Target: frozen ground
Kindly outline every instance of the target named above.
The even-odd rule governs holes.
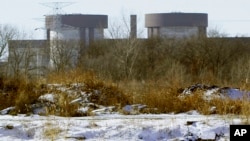
[[[5,115],[0,116],[0,140],[9,141],[20,141],[27,140],[31,141],[46,140],[59,140],[63,141],[66,140],[70,141],[79,140],[100,141],[104,140],[113,141],[156,141],[177,140],[181,140],[185,141],[190,140],[196,140],[200,139],[207,140],[209,139],[214,140],[229,140],[229,124],[241,124],[246,121],[243,117],[229,116],[222,116],[214,115],[206,116],[198,114],[195,110],[191,112],[180,114],[166,114],[154,115],[150,114],[146,115],[126,115],[112,114],[87,117],[73,117],[69,118],[50,116],[46,116],[32,115],[28,116],[22,115],[15,116]]]

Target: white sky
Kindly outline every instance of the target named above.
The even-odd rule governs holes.
[[[208,13],[209,23],[208,29],[215,29],[215,28],[221,32],[229,34],[231,36],[250,36],[250,0],[66,0],[58,0],[61,2],[75,2],[71,5],[62,9],[68,14],[76,13],[87,14],[104,14],[108,15],[110,22],[115,22],[122,19],[122,16],[126,16],[128,19],[130,14],[137,14],[138,20],[138,29],[143,30],[145,35],[144,19],[145,13],[155,13],[178,12],[187,12]],[[16,26],[21,29],[26,31],[32,33],[33,38],[39,39],[45,37],[43,30],[34,30],[35,28],[44,27],[44,22],[36,20],[34,19],[39,18],[44,18],[44,15],[49,14],[53,14],[51,9],[43,6],[39,3],[52,2],[58,2],[59,1],[48,0],[0,0],[0,24],[10,24]]]

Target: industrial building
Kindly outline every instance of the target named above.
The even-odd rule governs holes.
[[[108,16],[106,15],[93,15],[73,14],[69,14],[65,15],[47,15],[45,19],[45,24],[47,31],[47,38],[50,40],[56,40],[54,39],[61,40],[81,40],[81,41],[86,43],[87,44],[91,41],[92,41],[105,38],[104,37],[104,29],[108,27]]]
[[[50,68],[56,68],[60,66],[63,67],[75,67],[79,54],[84,47],[89,45],[91,42],[105,38],[104,37],[104,29],[108,27],[108,15],[90,15],[76,14],[72,14],[62,15],[58,14],[56,15],[47,15],[45,19],[45,24],[47,32],[47,38],[50,42],[50,62],[49,64]],[[69,66],[65,66],[65,61],[72,65]]]
[[[23,68],[20,70],[32,70],[32,74],[44,75],[48,69],[58,69],[58,67],[69,68],[74,67],[76,64],[82,48],[87,46],[93,41],[104,39],[104,31],[108,26],[108,15],[95,15],[73,14],[58,14],[54,15],[47,15],[45,18],[45,25],[47,40],[15,41],[9,41],[9,60],[10,64],[14,64],[18,56],[28,51],[30,56],[28,61],[26,60],[20,60],[20,64],[18,67]],[[148,33],[148,38],[154,37],[175,38],[182,38],[194,36],[206,36],[206,29],[208,25],[208,15],[203,13],[160,13],[156,14],[145,14],[145,23]],[[130,38],[137,38],[137,26],[136,15],[130,15]]]
[[[8,71],[7,72],[16,76],[17,76],[21,73],[23,74],[36,75],[41,76],[46,73],[49,61],[50,56],[49,55],[49,43],[45,40],[13,40],[9,41],[9,50],[8,63],[8,67],[4,66]]]
[[[182,38],[194,36],[206,36],[206,29],[208,25],[208,15],[204,13],[158,13],[154,14],[146,14],[145,17],[145,26],[147,29],[149,39],[151,37],[156,37],[175,38]]]

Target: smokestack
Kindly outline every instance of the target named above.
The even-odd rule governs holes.
[[[137,38],[137,16],[135,15],[130,15],[130,38]]]
[[[48,41],[50,41],[50,29],[47,29],[46,32],[47,32],[46,35]]]

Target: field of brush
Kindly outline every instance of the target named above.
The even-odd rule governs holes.
[[[121,140],[183,140],[229,140],[229,124],[249,124],[249,107],[250,85],[249,81],[250,71],[249,44],[240,39],[234,40],[205,38],[200,40],[192,39],[182,41],[157,39],[150,39],[145,41],[137,40],[118,40],[106,42],[99,42],[86,49],[81,57],[77,68],[70,68],[66,62],[63,67],[58,66],[57,70],[52,71],[40,78],[30,76],[27,72],[18,71],[11,76],[1,71],[0,84],[0,139],[7,140]]]

